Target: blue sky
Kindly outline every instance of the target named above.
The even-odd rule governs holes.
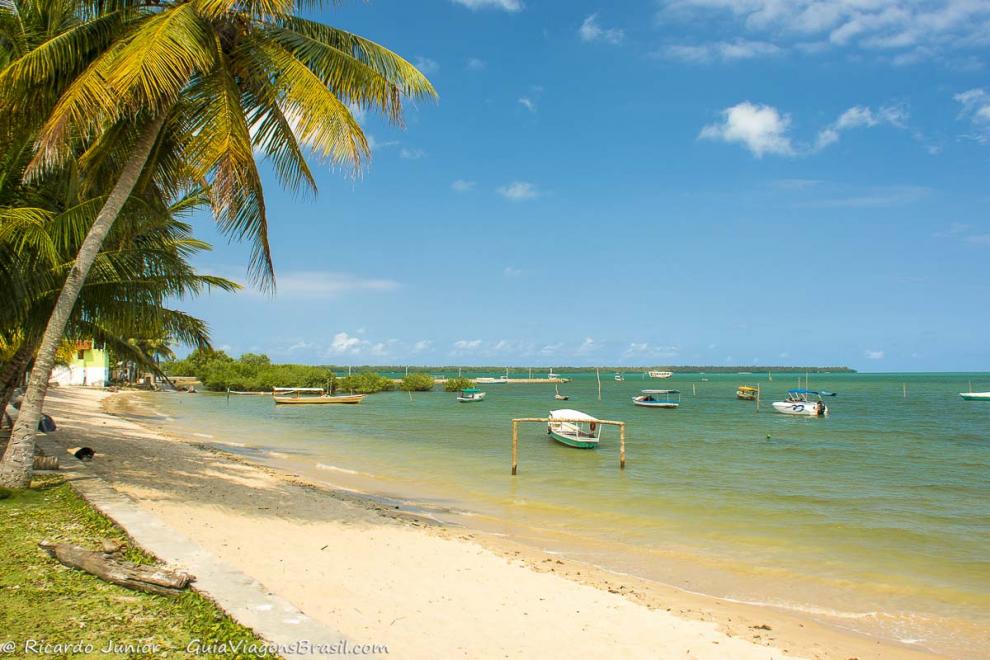
[[[990,215],[990,3],[986,0],[635,0],[619,3],[518,0],[372,0],[321,10],[319,18],[387,45],[420,66],[438,88],[440,101],[409,104],[403,130],[370,113],[360,118],[375,147],[372,163],[359,177],[321,167],[317,200],[282,192],[269,172],[265,181],[279,292],[274,299],[252,291],[183,301],[181,307],[209,321],[216,345],[231,352],[264,351],[278,361],[342,364],[841,364],[864,370],[990,370]],[[218,237],[207,213],[195,219],[197,233],[217,246],[197,263],[202,269],[244,280],[249,247]]]

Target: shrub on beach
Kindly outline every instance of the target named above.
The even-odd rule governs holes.
[[[286,364],[282,365],[272,364],[268,356],[248,353],[236,360],[221,351],[210,352],[197,350],[184,359],[166,365],[165,370],[169,375],[184,376],[194,376],[201,381],[206,389],[213,391],[224,391],[228,389],[238,391],[269,391],[274,387],[326,387],[334,378],[332,371],[325,367]]]
[[[409,392],[416,391],[432,391],[435,384],[435,380],[431,375],[423,373],[412,373],[406,375],[402,380],[399,386],[400,390]]]
[[[451,378],[445,381],[444,390],[447,392],[455,392],[475,386],[475,382],[471,379],[460,377],[455,378]]]
[[[394,389],[394,384],[392,380],[380,374],[371,371],[367,371],[341,378],[336,381],[336,391],[364,394],[370,394]]]

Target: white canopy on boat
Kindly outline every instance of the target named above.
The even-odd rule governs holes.
[[[679,390],[663,389],[644,389],[640,391],[644,394],[672,394],[679,393]]]
[[[324,388],[314,387],[272,387],[273,391],[278,392],[320,392],[324,391]]]
[[[573,409],[561,409],[550,411],[549,417],[552,418],[562,419],[578,421],[595,422],[599,421],[598,419],[587,414]]]

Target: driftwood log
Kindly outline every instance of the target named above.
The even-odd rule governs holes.
[[[119,559],[113,556],[123,548],[122,544],[104,541],[103,552],[90,551],[75,545],[42,541],[39,546],[64,565],[87,572],[109,582],[137,590],[163,595],[173,595],[181,593],[195,578],[190,575],[152,566],[139,565]]]

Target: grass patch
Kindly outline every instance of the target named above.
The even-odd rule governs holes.
[[[189,641],[243,643],[243,647],[262,643],[252,631],[238,624],[203,596],[191,591],[175,596],[161,596],[139,592],[105,582],[92,575],[63,566],[36,545],[41,540],[72,543],[95,550],[103,539],[127,541],[123,531],[92,508],[59,477],[46,475],[35,479],[30,489],[13,491],[12,496],[0,502],[0,642],[15,641],[21,651],[26,640],[44,640],[53,644],[91,644],[95,650],[91,655],[97,657],[110,640],[123,644],[145,645],[159,648],[157,655],[182,658]],[[129,547],[124,553],[125,558],[136,563],[155,564],[154,558],[139,549]]]

